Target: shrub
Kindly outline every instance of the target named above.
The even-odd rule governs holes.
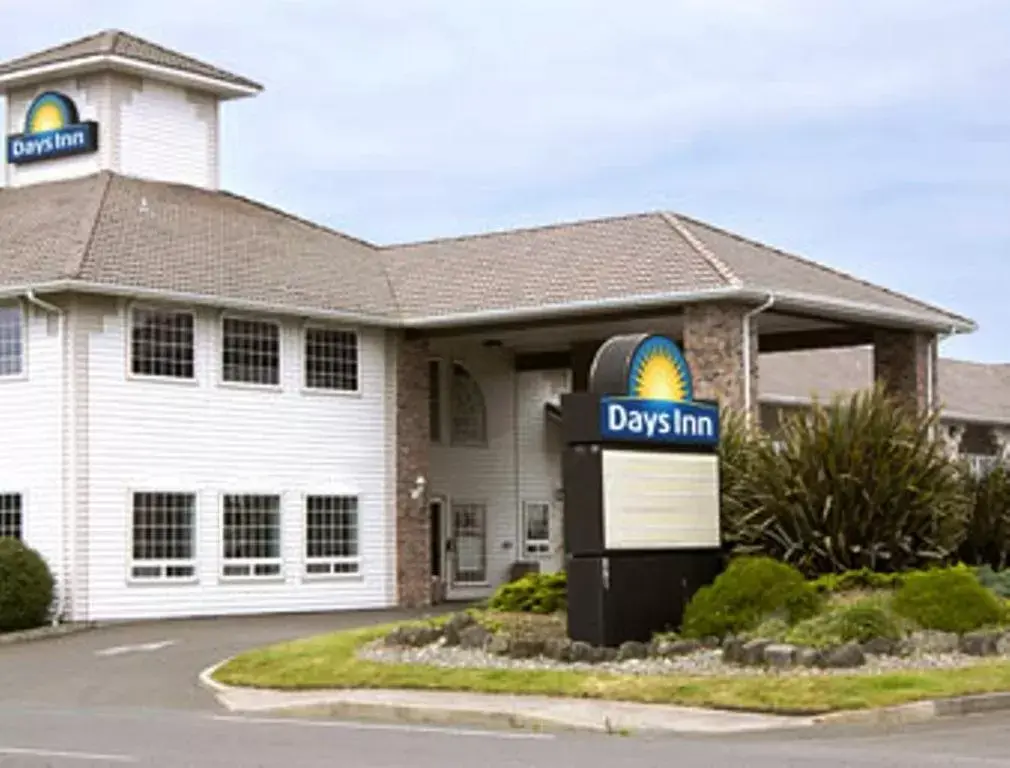
[[[964,466],[963,474],[970,505],[965,538],[959,550],[960,559],[964,562],[977,565],[988,565],[997,570],[1003,570],[1010,562],[1010,472],[1001,464],[977,475]]]
[[[883,602],[876,600],[868,599],[847,605],[839,605],[824,613],[796,624],[786,636],[786,641],[794,644],[820,648],[840,645],[851,642],[863,643],[876,638],[896,640],[902,636],[901,626]]]
[[[756,499],[752,497],[753,490],[752,477],[762,452],[768,446],[764,433],[748,424],[742,413],[736,410],[726,408],[721,414],[719,449],[720,464],[721,526],[722,541],[727,550],[731,551],[755,538],[759,538],[766,520]]]
[[[962,633],[1003,622],[1006,610],[994,593],[982,585],[974,573],[965,566],[950,568],[909,574],[895,596],[893,604],[894,611],[919,625],[923,628]]]
[[[567,586],[566,573],[562,571],[555,573],[528,573],[517,580],[501,585],[487,604],[491,610],[503,612],[519,612],[539,614],[551,614],[565,609],[567,598]]]
[[[990,565],[984,565],[975,570],[976,576],[981,584],[994,592],[1000,597],[1005,599],[1010,597],[1010,570],[995,571]]]
[[[744,556],[732,560],[725,571],[717,577],[713,583],[698,590],[686,607],[681,632],[686,637],[722,637],[730,633],[739,634],[753,629],[766,619],[776,615],[791,623],[815,614],[820,604],[817,594],[796,569],[769,558]]]
[[[904,574],[898,573],[883,573],[875,572],[866,567],[856,570],[846,571],[842,573],[830,573],[822,575],[813,581],[812,585],[819,593],[828,594],[835,594],[861,590],[885,590],[897,588],[902,582]]]
[[[756,514],[738,532],[738,551],[765,554],[792,564],[810,576],[864,568],[874,571],[903,571],[943,562],[956,551],[963,538],[969,503],[961,475],[944,452],[944,447],[933,430],[937,414],[922,413],[901,404],[878,386],[844,399],[838,396],[828,405],[815,403],[809,411],[784,418],[778,448],[761,443],[749,459],[749,475],[726,493],[740,495],[741,504],[749,505]],[[725,497],[723,503],[735,510],[738,501]]]
[[[0,632],[24,630],[41,626],[48,619],[53,600],[54,580],[47,565],[40,554],[14,538],[0,539]]]

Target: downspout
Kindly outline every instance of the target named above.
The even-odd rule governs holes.
[[[775,298],[773,293],[769,293],[765,303],[745,314],[743,318],[742,328],[743,334],[743,362],[745,385],[744,389],[745,411],[745,419],[748,426],[753,422],[752,409],[753,400],[751,368],[752,363],[751,356],[751,342],[750,338],[751,324],[751,318],[768,309],[774,304]]]
[[[58,608],[52,620],[54,626],[64,619],[69,599],[70,563],[68,525],[74,506],[73,492],[75,488],[76,464],[76,446],[68,437],[69,428],[73,427],[75,415],[70,400],[72,367],[71,363],[68,324],[66,312],[62,308],[38,298],[34,290],[30,289],[24,293],[28,302],[58,317],[62,356],[59,443],[61,462],[60,482],[62,501],[62,510],[60,530],[61,570],[60,586],[58,596]]]

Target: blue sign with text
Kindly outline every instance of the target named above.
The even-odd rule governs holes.
[[[26,114],[24,132],[7,137],[7,161],[16,165],[44,160],[95,152],[98,146],[98,125],[90,121],[81,122],[75,104],[68,96],[48,90],[33,100]]]

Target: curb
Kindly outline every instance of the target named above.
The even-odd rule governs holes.
[[[903,725],[923,722],[944,717],[964,716],[1010,710],[1010,693],[993,693],[924,701],[884,708],[854,711],[837,712],[815,717],[814,722],[819,724],[872,725]]]
[[[69,623],[44,626],[28,630],[0,634],[0,646],[19,644],[63,637],[100,628],[100,623]]]

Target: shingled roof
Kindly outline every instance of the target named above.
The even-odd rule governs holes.
[[[759,301],[774,292],[777,307],[804,307],[824,316],[856,316],[863,321],[884,325],[899,321],[934,330],[972,329],[970,320],[688,218],[660,212],[381,248],[231,194],[105,173],[85,178],[5,189],[0,194],[0,287],[74,281],[77,288],[157,292],[283,308],[303,312],[341,313],[364,322],[425,327],[536,315],[579,316],[593,309],[624,309],[729,298]]]
[[[263,89],[260,84],[191,57],[122,31],[113,29],[103,31],[44,50],[11,60],[0,64],[0,77],[40,67],[73,62],[94,57],[118,57],[214,79],[233,85],[258,91]]]
[[[834,394],[848,394],[871,387],[873,377],[873,350],[869,347],[847,348],[766,354],[760,355],[759,386],[760,398],[768,402],[797,403],[810,402],[815,395],[824,402]],[[942,358],[938,362],[938,399],[947,417],[995,423],[1010,423],[1010,364],[989,364]]]

